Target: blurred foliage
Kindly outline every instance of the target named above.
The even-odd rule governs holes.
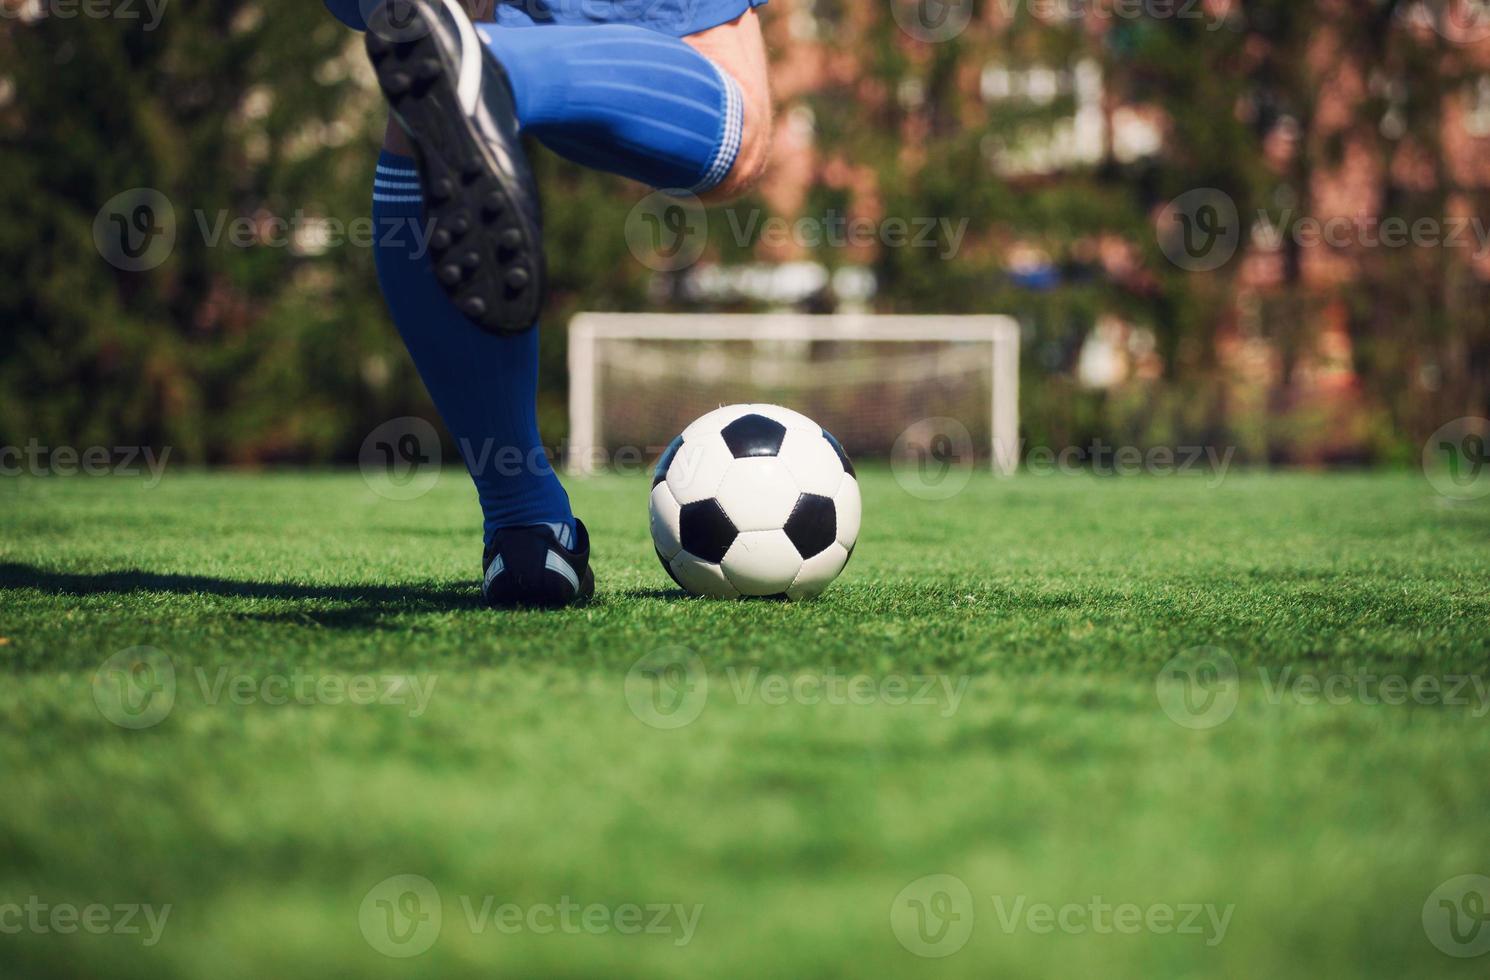
[[[1437,164],[1430,190],[1382,181],[1378,213],[1443,217],[1454,194],[1482,203],[1443,162],[1439,122],[1444,102],[1475,73],[1439,36],[1400,29],[1397,0],[1245,0],[1224,21],[1157,15],[1042,22],[1017,3],[1013,25],[994,31],[980,15],[960,37],[932,46],[909,41],[885,9],[809,0],[775,0],[765,18],[816,17],[822,43],[855,54],[856,68],[788,101],[781,111],[810,110],[817,157],[872,171],[882,214],[966,216],[970,231],[955,262],[926,249],[882,249],[869,260],[879,282],[874,306],[883,312],[1013,312],[1026,326],[1023,420],[1031,444],[1199,442],[1236,445],[1247,459],[1329,458],[1342,439],[1368,458],[1399,458],[1443,419],[1490,411],[1490,299],[1484,281],[1453,250],[1375,250],[1336,295],[1305,283],[1292,246],[1281,286],[1251,300],[1250,328],[1280,354],[1283,377],[1267,391],[1242,392],[1218,362],[1217,337],[1238,319],[1237,261],[1213,274],[1186,273],[1164,259],[1152,230],[1156,210],[1190,188],[1215,187],[1232,196],[1243,216],[1265,212],[1282,226],[1309,212],[1316,174],[1337,166],[1347,136],[1385,171],[1407,139]],[[367,215],[372,170],[385,116],[354,37],[312,1],[236,0],[169,8],[152,31],[121,18],[17,18],[11,0],[0,0],[0,154],[6,222],[0,226],[0,443],[172,445],[180,458],[212,462],[348,459],[378,422],[407,413],[435,416],[378,299],[370,249],[208,246],[218,221],[301,215],[349,223]],[[548,442],[564,436],[564,324],[578,309],[664,309],[687,305],[677,281],[654,279],[627,254],[622,228],[640,189],[533,150],[544,193],[552,281],[539,416]],[[1109,149],[1102,160],[1035,179],[999,180],[992,159],[1071,114],[1069,95],[1041,104],[981,100],[975,76],[984,64],[1069,66],[1082,58],[1100,65],[1108,101],[1153,106],[1166,119],[1163,150],[1125,164]],[[1333,299],[1344,308],[1362,394],[1350,431],[1306,450],[1317,407],[1291,404],[1292,369],[1315,344],[1322,312]],[[159,189],[175,206],[178,243],[170,260],[149,272],[121,272],[102,260],[93,244],[93,221],[107,200],[137,186]],[[1150,331],[1163,373],[1102,391],[1080,386],[1074,368],[1086,338],[1104,314]],[[1352,107],[1356,117],[1329,139],[1310,139],[1327,84],[1310,49],[1324,31],[1337,39],[1330,70],[1392,80]],[[1055,286],[1025,284],[1007,268],[1008,244],[1035,245],[1059,274]],[[1263,143],[1286,116],[1307,135],[1284,167],[1266,165]],[[853,194],[824,180],[818,168],[806,211],[854,210]],[[713,223],[712,261],[751,262],[757,250]],[[1116,277],[1092,253],[1101,240],[1127,242],[1137,268]],[[826,246],[810,255],[832,269],[850,258]],[[1406,114],[1402,133],[1380,124],[1386,112]],[[735,207],[771,211],[760,192]]]
[[[0,190],[9,219],[0,226],[0,321],[0,445],[171,445],[180,459],[215,462],[346,459],[380,420],[413,413],[437,417],[388,319],[376,287],[371,248],[351,243],[353,223],[368,216],[373,169],[386,118],[355,36],[327,15],[319,2],[225,0],[209,5],[171,6],[152,31],[133,20],[50,17],[27,23],[10,10],[0,24],[0,74],[12,96],[0,105]],[[645,281],[627,266],[624,239],[595,229],[621,229],[630,202],[613,182],[540,153],[539,166],[550,201],[547,229],[553,276],[550,320],[563,323],[579,307],[636,308],[644,302]],[[175,209],[176,245],[169,259],[152,271],[122,272],[104,261],[94,244],[93,220],[115,195],[139,186],[159,190]],[[347,244],[322,250],[295,248],[291,236],[278,234],[279,245],[234,246],[227,232],[233,221],[332,219],[348,229]],[[556,438],[562,431],[563,343],[546,345],[545,429]]]

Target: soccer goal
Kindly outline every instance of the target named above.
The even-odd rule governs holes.
[[[1013,472],[1018,462],[1019,327],[1008,316],[744,314],[646,314],[582,313],[571,322],[569,341],[570,397],[569,470],[582,475],[602,468],[621,451],[655,457],[690,421],[721,405],[748,402],[781,404],[808,415],[835,435],[853,457],[887,456],[917,440],[949,442],[1005,475]],[[915,451],[942,452],[937,446],[916,446]]]

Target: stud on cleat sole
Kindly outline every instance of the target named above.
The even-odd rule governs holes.
[[[457,92],[471,53],[445,0],[406,0],[407,23],[399,23],[402,41],[367,32],[365,45],[381,87],[412,144],[425,206],[425,218],[434,227],[428,243],[435,279],[458,310],[478,327],[495,333],[519,333],[535,326],[545,291],[539,201],[518,133],[518,125],[506,76],[484,47],[476,56],[482,59],[482,95],[473,111]]]

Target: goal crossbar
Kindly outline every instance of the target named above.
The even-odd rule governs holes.
[[[575,316],[569,327],[570,413],[569,471],[580,475],[594,471],[601,439],[598,344],[606,340],[767,341],[928,342],[989,343],[992,373],[991,444],[994,471],[1006,475],[1014,472],[1018,461],[1019,326],[1013,318],[1001,315],[751,314],[584,313]]]

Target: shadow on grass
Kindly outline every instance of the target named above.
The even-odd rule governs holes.
[[[650,599],[671,602],[693,602],[702,605],[785,603],[789,601],[784,594],[765,596],[744,596],[737,598],[717,598],[693,595],[679,588],[635,588],[620,590],[612,594],[613,598],[623,600],[645,600]]]
[[[696,598],[678,588],[635,588],[620,590],[612,595],[616,598],[627,600],[655,599],[666,601],[690,601]]]
[[[284,583],[240,581],[208,576],[147,572],[136,569],[95,573],[70,573],[50,571],[18,563],[0,563],[0,589],[32,589],[51,595],[85,596],[106,594],[163,593],[190,596],[207,595],[240,599],[260,599],[346,603],[350,608],[332,610],[310,609],[271,613],[245,612],[235,613],[245,618],[293,623],[299,621],[337,628],[365,628],[376,625],[384,615],[412,612],[438,612],[484,609],[479,592],[474,586],[441,586],[426,584],[388,585],[384,584],[322,585],[290,582]]]

